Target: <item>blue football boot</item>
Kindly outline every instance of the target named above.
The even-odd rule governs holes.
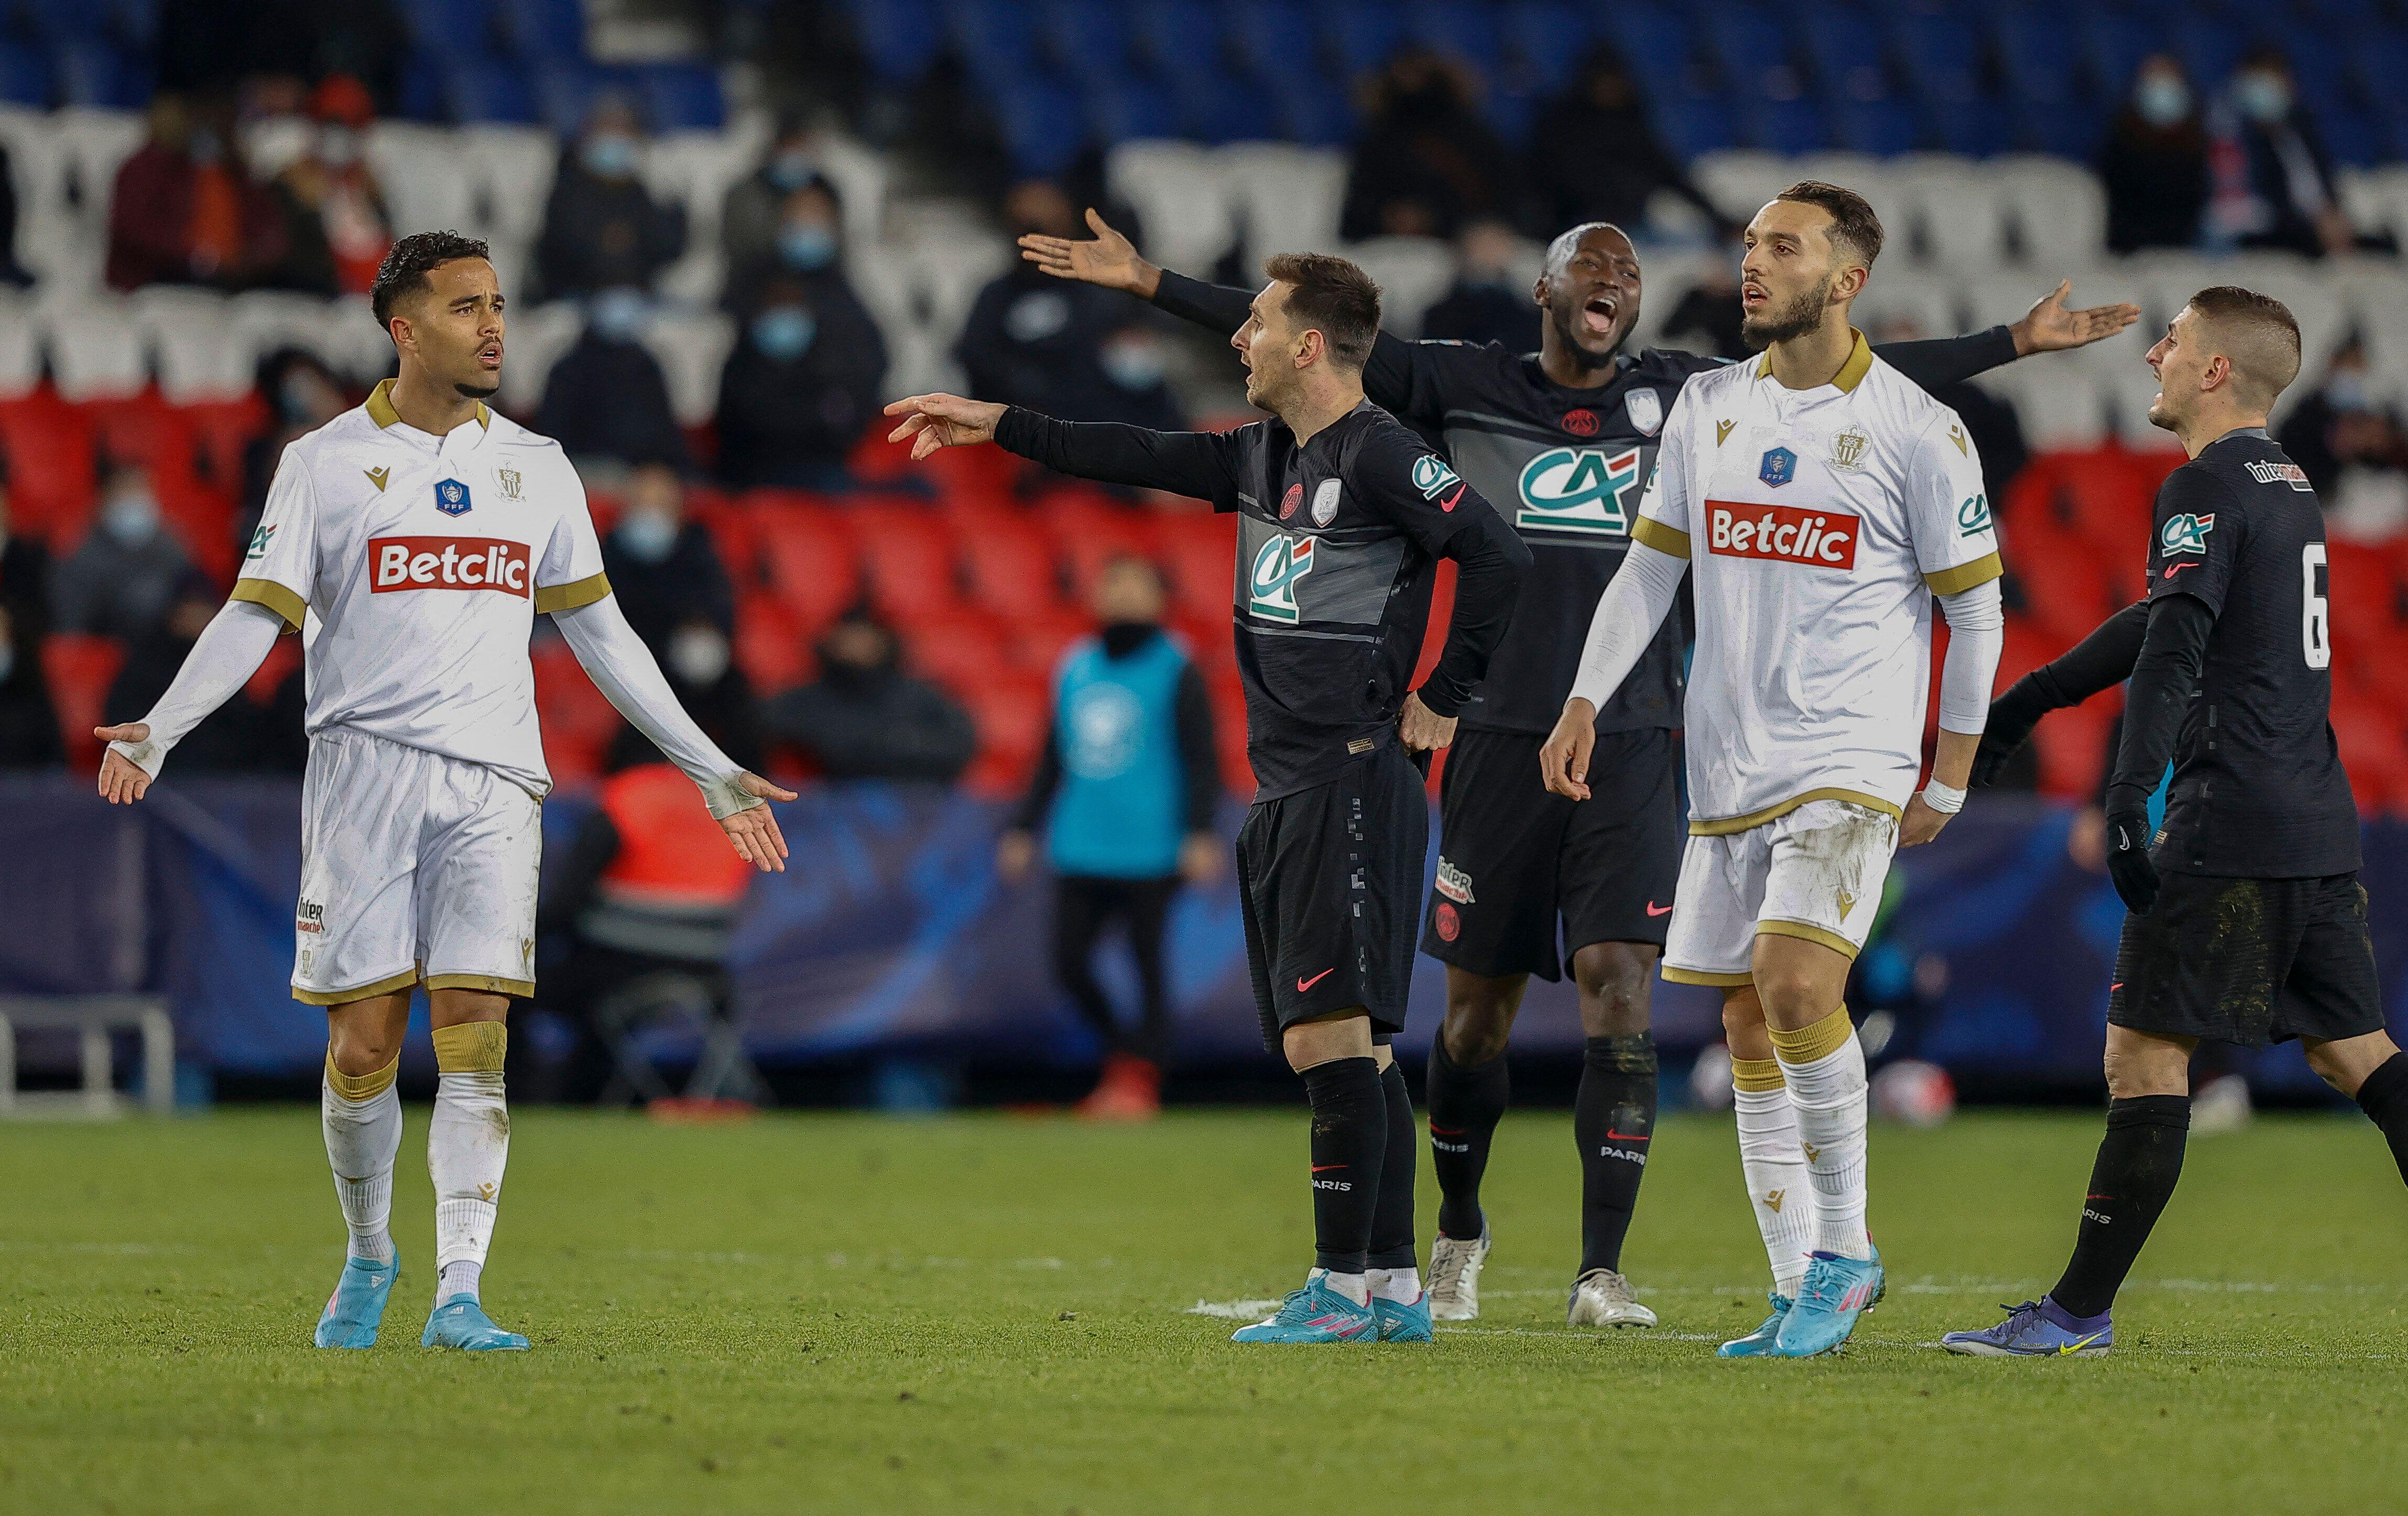
[[[1378,1340],[1384,1342],[1427,1343],[1434,1340],[1429,1292],[1424,1291],[1412,1303],[1406,1304],[1377,1296],[1372,1297],[1371,1305],[1378,1330]]]
[[[531,1344],[526,1337],[502,1329],[485,1313],[478,1297],[463,1292],[434,1308],[422,1337],[422,1347],[446,1347],[473,1352],[502,1351],[527,1351]]]
[[[1302,1288],[1287,1295],[1277,1314],[1266,1321],[1240,1328],[1231,1337],[1233,1342],[1312,1345],[1378,1341],[1380,1335],[1379,1322],[1369,1305],[1357,1305],[1327,1285],[1321,1271],[1315,1270]]]
[[[1734,1358],[1771,1355],[1779,1332],[1794,1303],[1791,1297],[1769,1290],[1768,1296],[1771,1312],[1759,1326],[1747,1335],[1721,1344],[1715,1354],[1720,1357]]]
[[[377,1263],[350,1257],[315,1328],[314,1340],[318,1348],[366,1349],[374,1346],[389,1295],[398,1273],[397,1262]]]
[[[2101,1355],[2113,1351],[2113,1330],[2109,1312],[2087,1318],[2074,1317],[2050,1299],[2000,1307],[2009,1313],[2004,1321],[1985,1330],[1950,1332],[1940,1339],[1943,1348],[1955,1353],[1978,1356],[2052,1356]]]
[[[1810,1267],[1792,1308],[1779,1328],[1772,1352],[1777,1357],[1809,1357],[1838,1351],[1848,1339],[1862,1314],[1879,1303],[1886,1290],[1885,1272],[1876,1249],[1870,1259],[1856,1260],[1819,1251],[1810,1254]]]

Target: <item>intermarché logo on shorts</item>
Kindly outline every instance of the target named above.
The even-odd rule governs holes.
[[[1710,551],[1723,555],[1784,561],[1818,566],[1853,568],[1860,522],[1854,513],[1783,506],[1740,504],[1709,500],[1707,504]]]
[[[496,591],[524,598],[531,595],[531,551],[525,543],[496,539],[419,536],[376,537],[368,541],[372,593],[432,589]]]

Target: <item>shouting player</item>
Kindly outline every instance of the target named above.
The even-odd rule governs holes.
[[[350,1238],[347,1262],[314,1334],[320,1348],[372,1346],[398,1268],[387,1223],[403,1118],[394,1080],[414,987],[427,988],[439,1081],[427,1143],[436,1203],[437,1283],[422,1346],[523,1351],[528,1338],[495,1326],[480,1305],[480,1278],[493,1235],[510,1133],[503,1074],[509,997],[531,995],[542,798],[551,787],[537,721],[528,644],[535,614],[547,612],[607,697],[694,779],[739,855],[765,870],[781,869],[786,847],[765,799],[795,796],[738,767],[689,719],[612,597],[580,482],[561,448],[488,409],[503,365],[504,301],[483,242],[444,231],[401,237],[379,269],[371,307],[398,350],[398,373],[356,408],[286,447],[234,592],[145,720],[95,731],[108,743],[98,788],[112,804],[140,800],[178,740],[249,680],[282,629],[301,631],[309,694],[294,998],[325,1008],[329,1037],[322,1103],[323,1136]]]
[[[1487,499],[1506,505],[1535,562],[1486,679],[1469,698],[1442,778],[1440,865],[1427,906],[1421,950],[1447,964],[1447,1012],[1426,1065],[1430,1142],[1441,1195],[1429,1292],[1439,1320],[1477,1317],[1479,1275],[1491,1245],[1480,1185],[1509,1091],[1504,1051],[1529,977],[1575,980],[1585,1047],[1573,1128],[1582,1166],[1582,1252],[1567,1311],[1572,1325],[1653,1325],[1619,1267],[1646,1159],[1658,1099],[1648,992],[1673,899],[1680,847],[1675,732],[1681,726],[1684,628],[1670,620],[1619,691],[1598,708],[1595,798],[1579,806],[1546,792],[1535,758],[1570,688],[1586,623],[1629,545],[1632,516],[1669,408],[1683,383],[1720,360],[1678,352],[1625,350],[1641,308],[1641,268],[1627,236],[1611,224],[1586,223],[1552,242],[1531,296],[1543,314],[1539,352],[1381,336],[1364,371],[1369,397],[1442,443],[1453,465]],[[1091,209],[1092,241],[1025,236],[1024,256],[1054,274],[1122,290],[1224,333],[1245,320],[1249,293],[1198,282],[1154,265]],[[2011,329],[1875,350],[1907,377],[1928,386],[1960,379],[2029,352],[2079,346],[2121,330],[2139,315],[2129,305],[2068,311],[2061,285]]]
[[[1363,368],[1379,329],[1379,287],[1352,263],[1304,253],[1270,259],[1268,283],[1230,338],[1248,366],[1247,399],[1275,416],[1223,434],[1165,434],[1122,425],[1064,423],[1020,408],[926,394],[890,405],[916,455],[987,439],[1063,473],[1197,496],[1240,516],[1234,617],[1256,794],[1238,840],[1237,859],[1249,956],[1267,1051],[1282,1051],[1306,1082],[1317,1265],[1272,1320],[1239,1330],[1237,1341],[1429,1340],[1429,1307],[1415,1265],[1412,1210],[1415,1139],[1406,1085],[1386,1044],[1404,1023],[1428,817],[1420,776],[1408,754],[1445,747],[1507,624],[1530,555],[1483,499],[1404,426],[1364,397]],[[1435,564],[1455,559],[1459,583],[1444,654],[1419,691],[1407,690],[1427,622]]]
[[[2268,410],[2300,367],[2299,327],[2281,302],[2240,288],[2214,287],[2197,293],[2146,357],[2161,384],[2148,419],[2177,436],[2190,460],[2168,478],[2157,496],[2145,598],[2111,618],[2073,651],[2015,683],[1994,706],[1974,779],[1985,783],[2048,709],[2075,704],[2129,677],[2127,715],[2105,800],[2110,875],[2127,908],[2109,1000],[2105,1064],[2111,1103],[2069,1264],[2055,1287],[1988,1329],[1946,1334],[1942,1343],[1956,1353],[1997,1356],[2099,1354],[2113,1349],[2112,1302],[2178,1181],[2190,1116],[2188,1061],[2201,1038],[2257,1047],[2298,1037],[2312,1068],[2380,1126],[2408,1179],[2408,1062],[2386,1033],[2359,869],[2359,821],[2329,722],[2331,681],[2324,522],[2306,475],[2266,433]],[[2174,768],[2162,825],[2152,839],[2145,807],[2171,757]]]
[[[1742,1163],[1774,1270],[1773,1312],[1757,1331],[1721,1349],[1726,1356],[1806,1356],[1840,1348],[1885,1283],[1866,1226],[1866,1063],[1842,999],[1850,963],[1869,934],[1895,845],[1928,842],[1962,805],[2002,636],[1999,557],[1977,456],[1958,418],[1877,357],[1847,319],[1883,244],[1879,220],[1854,192],[1810,180],[1787,188],[1750,222],[1742,270],[1742,330],[1763,358],[1693,378],[1674,404],[1625,565],[1600,599],[1570,697],[1539,756],[1549,789],[1585,803],[1598,756],[1596,716],[1648,653],[1685,570],[1695,575],[1697,642],[1685,710],[1690,825],[1664,959],[1666,979],[1721,987],[1739,1096]],[[1934,596],[1945,607],[1953,636],[1942,679],[1939,747],[1930,784],[1917,795]]]

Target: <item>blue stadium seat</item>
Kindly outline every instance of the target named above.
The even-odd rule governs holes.
[[[1502,30],[1510,75],[1541,96],[1552,94],[1565,86],[1594,43],[1599,32],[1591,16],[1570,0],[1518,0],[1507,6],[1502,15]]]
[[[1494,6],[1470,0],[1418,0],[1407,7],[1406,34],[1426,46],[1471,63],[1489,80],[1497,79],[1500,49],[1499,19]]]
[[[1656,3],[1636,3],[1610,7],[1603,16],[1602,31],[1619,50],[1643,91],[1653,97],[1686,89],[1695,72],[1698,56],[1696,38],[1686,13]]]
[[[1514,87],[1498,87],[1489,90],[1484,102],[1484,110],[1492,127],[1509,147],[1522,150],[1529,146],[1538,112],[1543,103],[1540,96],[1526,89]]]
[[[1924,124],[1915,107],[1905,100],[1894,98],[1865,100],[1842,98],[1831,102],[1828,108],[1837,145],[1844,150],[1878,156],[1890,156],[1919,150],[1927,141]]]
[[[909,86],[924,79],[944,47],[945,32],[934,0],[851,0],[854,34],[871,70],[887,86]]]
[[[1925,11],[1919,9],[1899,14],[1893,22],[1893,36],[1911,90],[1929,101],[1971,102],[1984,94],[1984,40],[1971,18],[1959,10]]]
[[[0,5],[0,22],[5,22],[10,10],[15,10],[22,26],[37,37],[53,40],[99,37],[108,32],[111,19],[108,7],[87,0],[17,0],[16,5]]]
[[[1085,83],[1084,97],[1088,120],[1097,138],[1111,145],[1130,140],[1168,138],[1180,136],[1181,114],[1179,106],[1160,80],[1149,76],[1124,73],[1112,78],[1092,77]]]
[[[1217,65],[1224,54],[1222,18],[1212,7],[1198,0],[1144,0],[1131,11],[1137,43],[1161,75],[1171,78],[1189,68]]]
[[[448,67],[456,68],[466,61],[462,54],[472,50],[480,50],[500,42],[495,26],[498,13],[481,0],[413,0],[395,7],[416,48],[446,58]]]
[[[1824,94],[1860,101],[1885,99],[1892,93],[1889,38],[1875,16],[1855,4],[1819,4],[1801,13],[1796,29]]]
[[[2106,99],[2120,99],[2143,59],[2165,47],[2161,32],[2147,20],[2130,13],[2094,7],[2084,12],[2077,30],[2096,94]]]
[[[113,110],[141,109],[149,102],[155,80],[150,60],[97,38],[62,42],[52,51],[55,80],[61,104]]]
[[[992,90],[1037,73],[1038,35],[1033,13],[1014,0],[946,0],[945,7],[949,40],[955,54],[971,77]]]
[[[1404,21],[1396,7],[1374,0],[1333,0],[1323,7],[1323,21],[1328,50],[1343,81],[1350,84],[1364,74],[1376,71],[1405,40]]]
[[[641,85],[630,71],[607,69],[580,59],[547,60],[532,65],[530,98],[538,120],[564,137],[579,133],[602,93],[617,91],[630,96],[641,110],[647,105]],[[512,117],[492,117],[495,120],[516,120]]]
[[[1706,152],[1727,150],[1737,144],[1733,115],[1728,99],[1674,90],[1662,91],[1650,98],[1649,116],[1658,136],[1674,156],[1685,162]]]
[[[1341,147],[1351,144],[1359,130],[1351,93],[1317,77],[1301,87],[1271,89],[1271,106],[1283,137],[1311,147]]]
[[[2005,103],[1994,97],[1979,95],[1965,100],[1927,100],[1923,105],[1939,149],[1971,157],[1988,157],[2007,150],[2014,142],[2014,127]]]
[[[725,126],[725,107],[717,70],[700,64],[663,64],[644,66],[639,72],[640,98],[652,130],[718,132]]]
[[[2351,79],[2350,42],[2320,26],[2300,26],[2289,31],[2280,40],[2291,63],[2302,98],[2339,97],[2356,94]]]
[[[514,50],[530,62],[586,57],[585,20],[580,0],[503,0],[499,7],[504,29]]]
[[[2343,99],[2309,97],[2307,107],[2313,125],[2329,155],[2339,163],[2361,166],[2372,165],[2394,155],[2390,133],[2380,118]]]
[[[405,61],[398,87],[396,104],[399,114],[406,120],[430,123],[447,121],[450,117],[448,91],[442,61],[435,54],[414,50]]]
[[[2235,21],[2197,15],[2185,20],[2175,31],[2172,50],[2198,87],[2212,92],[2221,88],[2253,40],[2248,31]]]
[[[1823,101],[1811,94],[1778,100],[1740,94],[1735,101],[1734,109],[1743,145],[1773,152],[1795,154],[1827,150],[1834,145]]]
[[[2386,25],[2369,28],[2352,37],[2348,50],[2366,98],[2387,115],[2397,113],[2402,83],[2408,79],[2408,29]]]
[[[0,39],[0,102],[46,109],[52,102],[52,83],[50,61],[42,49]]]
[[[466,57],[450,61],[445,72],[445,96],[451,117],[460,122],[497,122],[533,124],[542,119],[538,112],[537,93],[521,66],[514,61],[483,57]]]
[[[1227,45],[1240,68],[1273,88],[1275,95],[1293,90],[1324,93],[1332,88],[1324,65],[1317,14],[1313,7],[1299,0],[1240,0],[1227,11]]]
[[[2068,58],[2071,21],[2071,14],[2043,6],[2014,6],[1999,8],[1992,16],[1993,37],[2010,96],[2017,101],[2043,107],[2072,99],[2083,93]]]
[[[1805,93],[1788,30],[1776,13],[1751,4],[1715,6],[1709,13],[1704,35],[1726,84],[1741,96],[1786,100]]]
[[[1057,71],[1068,76],[1105,83],[1125,79],[1131,65],[1131,43],[1126,7],[1109,0],[1051,0],[1039,9],[1037,25],[1039,43]]]
[[[2087,161],[2097,156],[2105,131],[2107,113],[2084,97],[2051,102],[2016,98],[2009,101],[2014,145],[2021,150]]]
[[[1209,144],[1264,139],[1276,136],[1280,116],[1273,92],[1221,70],[1197,68],[1174,76],[1171,82],[1181,107],[1185,135]]]
[[[1065,171],[1083,149],[1087,140],[1086,115],[1079,98],[1068,88],[1047,79],[1024,79],[997,93],[994,104],[1004,145],[1017,171],[1023,174],[1051,177]]]

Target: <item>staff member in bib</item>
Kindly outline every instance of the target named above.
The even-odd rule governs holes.
[[[1055,873],[1054,964],[1061,984],[1108,1049],[1102,1079],[1081,1113],[1109,1119],[1144,1119],[1159,1108],[1159,1068],[1170,1021],[1163,950],[1168,908],[1182,882],[1205,883],[1220,872],[1221,844],[1211,829],[1218,791],[1211,711],[1202,677],[1182,650],[1159,625],[1165,592],[1154,567],[1140,558],[1122,557],[1106,565],[1096,578],[1092,602],[1101,631],[1068,649],[1055,676],[1054,715],[1032,787],[998,847],[998,865],[1008,879],[1025,876],[1037,852],[1037,828],[1044,821],[1046,858]],[[1123,922],[1138,970],[1141,1014],[1134,1028],[1122,1023],[1093,970],[1095,950],[1114,920]]]

